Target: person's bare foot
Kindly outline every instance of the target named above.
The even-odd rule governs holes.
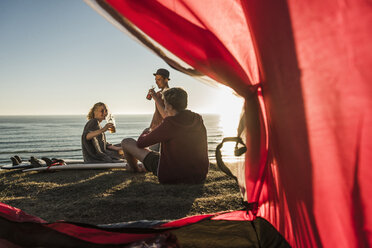
[[[140,164],[137,164],[138,171],[136,172],[142,173],[146,173],[147,171],[143,164],[142,163],[138,163]]]
[[[136,165],[132,165],[129,163],[126,164],[126,169],[131,172],[137,172],[137,166]]]
[[[142,163],[138,163],[133,166],[131,164],[127,163],[125,168],[129,171],[135,173],[143,173],[147,172],[147,171]]]

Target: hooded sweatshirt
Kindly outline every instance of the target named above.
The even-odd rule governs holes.
[[[166,117],[160,125],[152,131],[142,133],[137,142],[138,148],[144,148],[160,142],[161,146],[160,159],[158,169],[158,178],[160,183],[200,183],[205,179],[208,171],[209,163],[208,157],[207,136],[206,129],[201,116],[188,110],[184,110],[173,116]]]

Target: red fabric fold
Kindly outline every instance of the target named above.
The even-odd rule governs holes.
[[[365,1],[291,1],[213,1],[172,1],[168,0],[146,1],[106,0],[112,7],[145,33],[176,56],[199,71],[221,83],[229,86],[246,98],[247,147],[245,175],[246,195],[248,202],[259,201],[258,215],[268,220],[280,231],[293,247],[335,247],[341,243],[347,247],[364,247],[372,245],[372,220],[371,179],[372,170],[369,165],[372,158],[372,134],[370,130],[372,123],[372,69],[372,50],[371,41],[372,6]],[[249,85],[262,84],[262,96],[256,95],[253,99]],[[231,15],[224,14],[230,9]]]

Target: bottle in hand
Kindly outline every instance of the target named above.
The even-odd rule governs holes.
[[[116,131],[116,125],[114,117],[112,114],[109,114],[107,117],[107,123],[112,123],[113,125],[110,129],[109,127],[109,132],[111,133],[115,133]]]
[[[147,100],[151,100],[152,99],[152,95],[150,94],[150,90],[146,97]],[[153,85],[151,88],[152,90],[156,88],[154,86]]]

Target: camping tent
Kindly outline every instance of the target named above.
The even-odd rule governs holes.
[[[259,217],[252,221],[248,221],[246,217],[246,211],[237,211],[213,214],[193,216],[169,222],[155,221],[142,221],[102,225],[93,225],[63,221],[50,223],[10,206],[0,203],[0,247],[77,247],[81,248],[86,247],[174,247],[224,247],[228,248],[237,247],[289,247],[283,237],[265,220]]]
[[[215,81],[229,86],[245,99],[245,140],[248,150],[246,154],[243,175],[238,176],[244,198],[252,209],[251,214],[268,219],[293,247],[367,247],[372,245],[372,201],[368,196],[372,196],[372,168],[368,165],[372,159],[372,63],[372,5],[367,0],[335,1],[325,0],[303,1],[289,0],[285,1],[195,0],[151,0],[135,1],[97,0],[89,1],[91,5],[120,28],[125,30],[164,59],[172,67],[195,77],[206,76]]]
[[[306,1],[210,0],[157,0],[86,0],[89,4],[119,28],[131,35],[166,61],[171,67],[195,77],[229,86],[245,99],[244,131],[242,137],[248,149],[238,177],[243,198],[247,203],[247,212],[234,212],[232,220],[249,220],[257,234],[256,244],[261,247],[285,245],[281,239],[276,243],[266,243],[262,241],[279,236],[274,232],[260,231],[258,222],[271,223],[293,247],[368,247],[372,245],[372,200],[367,196],[372,194],[372,168],[367,165],[372,158],[372,84],[372,69],[372,50],[371,41],[372,6],[368,1],[354,0],[337,1],[323,0]],[[4,205],[3,213],[20,213]],[[70,224],[71,229],[76,230],[76,225]],[[64,230],[68,233],[69,227],[64,226]]]

